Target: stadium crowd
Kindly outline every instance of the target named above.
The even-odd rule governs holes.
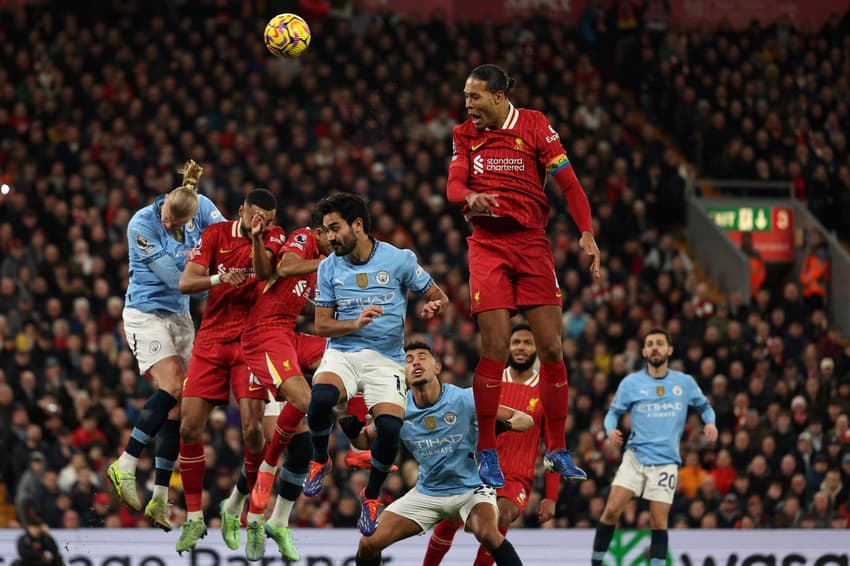
[[[755,22],[738,33],[722,23],[717,30],[700,29],[654,37],[648,33],[633,41],[636,48],[628,51],[632,59],[620,67],[622,84],[635,93],[638,103],[649,119],[671,134],[688,159],[706,176],[715,178],[791,182],[796,197],[803,200],[828,229],[837,231],[844,240],[850,239],[850,227],[841,221],[839,211],[850,208],[850,154],[848,150],[850,83],[850,13],[833,14],[821,29],[796,30],[790,16],[785,14],[768,27]]]
[[[231,215],[251,188],[265,187],[279,197],[278,222],[287,230],[308,224],[312,204],[330,191],[350,191],[368,199],[377,237],[414,250],[453,301],[445,317],[430,322],[409,317],[408,335],[424,337],[443,358],[443,380],[467,386],[478,355],[477,332],[469,313],[464,220],[444,196],[452,126],[464,118],[462,84],[471,67],[484,62],[502,62],[517,80],[513,103],[545,111],[558,131],[592,203],[604,268],[602,278],[592,283],[562,196],[554,190],[550,235],[565,302],[563,346],[570,377],[569,441],[591,479],[562,486],[555,519],[544,526],[593,526],[598,519],[619,454],[603,445],[602,419],[618,380],[641,365],[638,337],[652,326],[666,327],[675,339],[674,366],[694,375],[718,412],[718,445],[704,445],[695,422],[683,440],[684,463],[671,523],[678,527],[847,527],[850,514],[850,350],[821,311],[808,309],[795,283],[761,291],[752,302],[736,293],[718,303],[676,242],[677,229],[684,224],[684,161],[659,135],[658,121],[701,171],[723,176],[790,179],[828,226],[840,228],[829,215],[850,192],[846,142],[850,36],[846,19],[803,34],[785,21],[736,33],[703,29],[684,34],[645,30],[635,9],[633,29],[619,13],[587,15],[578,30],[559,28],[543,17],[503,26],[407,21],[390,16],[313,19],[313,44],[299,60],[275,60],[260,42],[266,14],[234,13],[191,2],[164,17],[151,3],[113,3],[99,12],[74,14],[63,4],[0,14],[0,171],[12,190],[0,197],[0,452],[0,478],[14,498],[19,522],[36,516],[52,527],[149,526],[106,492],[104,470],[122,449],[152,385],[138,373],[120,325],[128,274],[126,226],[133,211],[178,184],[176,168],[189,156],[205,166],[200,189]],[[345,469],[346,437],[334,435],[335,466],[321,497],[298,500],[293,527],[355,526],[366,472]],[[214,411],[207,430],[206,516],[213,519],[238,474],[242,453],[238,411]],[[383,486],[389,501],[416,483],[415,463],[405,458]],[[649,515],[636,500],[623,517],[626,526],[646,527]],[[536,528],[542,478],[520,523]],[[143,457],[136,473],[148,490],[153,482],[153,459]],[[180,514],[180,480],[176,473],[171,498]]]

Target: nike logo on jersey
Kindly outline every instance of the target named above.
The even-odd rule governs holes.
[[[473,151],[473,152],[479,149],[485,142],[481,142],[480,144],[474,145],[471,146],[471,151]]]
[[[248,390],[250,392],[254,392],[259,390],[262,389],[262,385],[259,386],[249,385]]]
[[[561,388],[568,385],[568,382],[563,382],[554,384],[555,388]]]
[[[220,248],[218,253],[225,254],[232,252],[234,250],[230,249]]]
[[[497,388],[501,386],[501,382],[497,382],[499,383],[486,383],[485,386],[487,388]]]

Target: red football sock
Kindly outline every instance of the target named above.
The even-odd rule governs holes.
[[[262,450],[256,453],[245,450],[244,453],[244,462],[246,481],[249,492],[252,490],[258,473],[260,463],[262,462],[264,451]]]
[[[279,463],[281,455],[293,437],[298,426],[306,413],[297,409],[292,403],[287,403],[278,416],[275,425],[273,436],[266,450],[264,460],[268,466],[277,467]]]
[[[447,552],[450,548],[454,537],[457,531],[463,525],[459,525],[447,520],[443,520],[436,525],[432,533],[425,556],[423,560],[423,566],[438,566]]]
[[[361,422],[365,423],[367,420],[368,409],[365,403],[365,401],[362,395],[358,394],[350,398],[347,403],[347,414],[356,417]]]
[[[480,545],[476,558],[474,562],[473,566],[492,566],[495,561],[493,557],[487,549],[482,545]],[[503,536],[507,534],[508,528],[500,525],[498,528],[499,531]]]
[[[479,427],[479,433],[477,450],[496,449],[495,423],[500,400],[501,382],[505,363],[489,358],[481,357],[475,371],[473,379],[473,392],[476,411]]]
[[[547,449],[550,452],[566,448],[565,430],[568,411],[569,391],[568,380],[565,363],[560,359],[559,361],[541,363],[540,372],[541,376],[540,385],[540,395],[544,413],[544,432]]]
[[[555,472],[545,472],[545,498],[557,502],[559,498],[561,475]]]
[[[202,512],[202,500],[203,480],[205,472],[204,442],[185,443],[180,441],[179,461],[187,512]]]

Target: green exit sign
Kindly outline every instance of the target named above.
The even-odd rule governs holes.
[[[715,223],[720,229],[728,231],[741,231],[745,232],[758,231],[771,231],[771,209],[764,207],[738,207],[736,208],[709,208],[708,213],[713,219]]]

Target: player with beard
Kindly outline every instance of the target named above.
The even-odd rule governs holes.
[[[500,434],[512,429],[507,421],[497,420],[497,450],[505,477],[505,485],[497,490],[497,501],[499,512],[498,530],[505,536],[510,525],[524,510],[535,479],[535,463],[543,436],[543,410],[540,401],[539,374],[534,337],[527,323],[514,326],[510,341],[510,355],[507,366],[503,372],[500,404],[533,416],[534,425],[522,433]],[[435,527],[422,566],[437,566],[451,546],[456,531],[463,525],[457,521],[444,520]],[[559,488],[559,474],[550,472],[546,474],[546,493],[538,508],[538,518],[541,524],[553,518]],[[482,544],[473,566],[488,566],[494,564],[494,558]]]
[[[264,253],[275,254],[284,242],[284,230],[274,225],[277,206],[276,196],[264,189],[255,189],[247,194],[235,220],[211,225],[204,232],[180,279],[180,290],[185,293],[209,292],[203,317],[193,348],[182,392],[179,459],[186,504],[187,517],[176,545],[177,553],[191,551],[207,531],[201,503],[206,465],[204,450],[204,428],[210,413],[216,405],[228,405],[232,393],[240,409],[244,455],[249,481],[253,484],[261,460],[265,441],[260,426],[266,395],[265,389],[251,383],[249,370],[243,355],[240,339],[256,296],[256,276],[252,265],[253,239],[258,236]]]
[[[631,421],[631,432],[625,444],[626,450],[614,479],[606,505],[597,527],[593,545],[592,566],[601,566],[615,530],[615,525],[631,499],[638,495],[649,501],[651,535],[650,564],[656,566],[665,564],[668,548],[667,526],[669,510],[674,497],[679,466],[682,462],[679,447],[686,423],[689,407],[695,407],[704,423],[703,431],[707,440],[713,444],[719,435],[715,424],[715,412],[693,378],[686,374],[669,369],[668,364],[673,351],[669,334],[664,329],[652,329],[644,337],[642,355],[647,363],[643,370],[627,375],[619,385],[614,399],[604,421],[608,442],[617,447],[624,444],[624,435],[617,427],[620,416],[629,413]]]
[[[600,254],[593,232],[590,205],[557,133],[544,114],[535,110],[514,107],[508,97],[514,82],[499,66],[488,64],[475,67],[465,82],[464,95],[469,119],[453,129],[453,151],[447,179],[447,199],[463,206],[464,215],[474,228],[468,240],[471,306],[481,333],[481,356],[474,373],[473,388],[480,429],[477,460],[481,477],[486,484],[498,487],[505,485],[496,450],[495,417],[500,400],[501,376],[510,352],[511,316],[521,309],[535,336],[540,362],[540,401],[544,411],[547,451],[543,465],[570,480],[584,480],[587,476],[574,462],[572,453],[566,449],[565,430],[568,408],[568,380],[561,343],[562,295],[555,272],[554,259],[546,231],[551,209],[545,189],[549,176],[558,184],[581,235],[578,246],[591,257],[589,268],[593,277],[598,278]]]
[[[360,495],[362,510],[358,523],[361,533],[369,537],[375,530],[383,504],[380,500],[381,488],[397,455],[407,399],[403,365],[405,358],[403,343],[409,290],[425,299],[419,316],[427,320],[443,313],[449,301],[445,294],[418,262],[414,253],[376,240],[371,235],[371,220],[366,202],[354,195],[338,193],[319,200],[318,207],[335,253],[321,261],[317,275],[315,326],[317,334],[328,338],[328,345],[313,381],[308,410],[308,423],[313,442],[314,454],[302,492],[309,497],[317,495],[322,489],[324,476],[330,472],[329,437],[334,425],[333,407],[341,400],[346,400],[361,392],[374,421],[376,439],[371,449],[372,467],[367,484]]]

